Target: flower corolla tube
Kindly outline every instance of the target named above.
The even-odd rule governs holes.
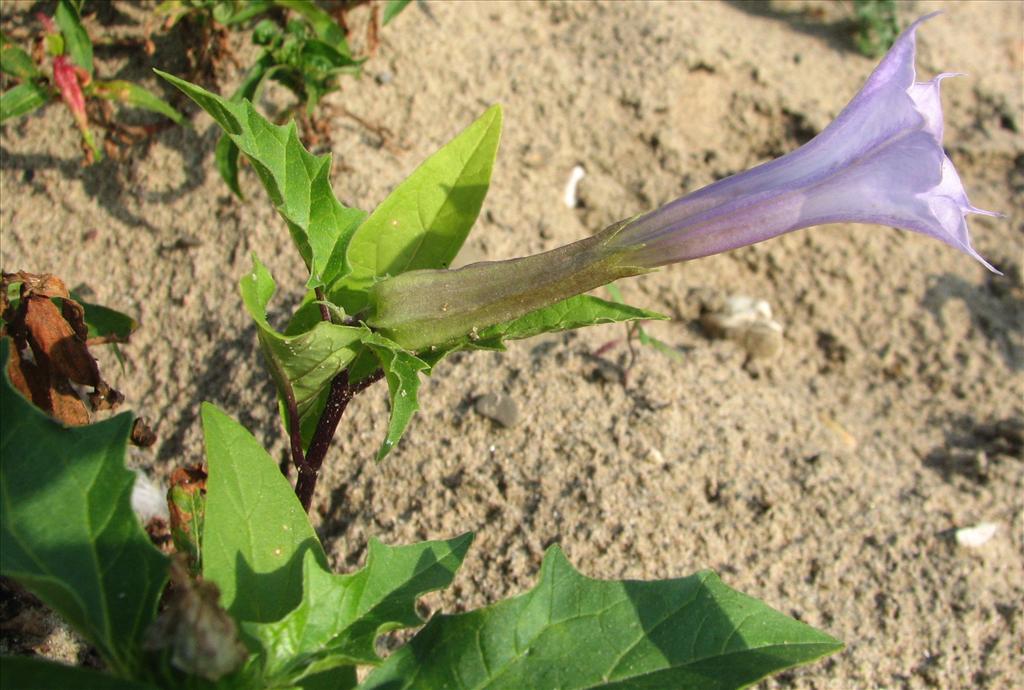
[[[955,168],[942,147],[943,118],[939,90],[948,73],[917,83],[914,65],[916,30],[930,15],[915,21],[898,39],[852,101],[829,126],[805,145],[775,160],[721,180],[648,213],[619,222],[584,240],[540,254],[506,261],[484,262],[449,271],[413,271],[379,282],[370,293],[374,311],[366,321],[406,347],[414,349],[445,342],[627,276],[640,274],[664,265],[698,258],[753,244],[798,229],[827,223],[856,222],[891,226],[926,234],[969,254],[990,270],[997,272],[971,245],[965,217],[969,214],[1000,215],[971,206]]]
[[[942,148],[943,116],[939,93],[941,81],[952,74],[941,74],[926,82],[914,81],[915,30],[931,15],[917,20],[897,40],[861,90],[831,124],[807,144],[775,160],[717,182],[640,217],[623,227],[609,246],[632,249],[631,255],[639,264],[652,267],[702,257],[759,242],[793,230],[826,223],[858,222],[892,226],[929,235],[969,254],[991,270],[995,269],[971,247],[965,216],[969,214],[999,215],[972,207],[952,162]]]

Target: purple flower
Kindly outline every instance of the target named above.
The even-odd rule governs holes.
[[[626,251],[639,266],[652,267],[703,257],[758,242],[801,228],[833,222],[859,222],[893,226],[929,235],[971,255],[990,270],[998,272],[972,248],[965,218],[966,214],[1000,215],[972,207],[953,165],[941,146],[943,119],[939,91],[941,81],[952,74],[942,74],[927,82],[915,82],[915,31],[932,14],[917,20],[902,34],[862,88],[833,123],[807,144],[780,158],[715,183],[639,217],[622,227],[607,246]]]

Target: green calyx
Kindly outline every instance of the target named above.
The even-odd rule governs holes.
[[[592,237],[540,254],[504,261],[480,262],[455,270],[414,270],[379,282],[370,289],[370,301],[373,311],[366,323],[403,347],[413,351],[443,344],[501,322],[508,321],[619,279],[644,273],[650,269],[628,263],[624,251],[608,249],[609,241],[628,220],[610,226]]]

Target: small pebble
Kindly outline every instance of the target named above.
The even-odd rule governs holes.
[[[782,348],[783,327],[772,316],[771,307],[766,301],[745,296],[739,295],[729,298],[722,309],[704,315],[701,322],[711,337],[730,339],[737,343],[753,358],[767,359],[776,356]]]
[[[623,371],[621,367],[607,360],[598,357],[594,359],[595,367],[591,373],[591,380],[604,383],[619,384],[623,384]]]
[[[389,71],[385,71],[378,72],[375,77],[375,81],[380,85],[385,85],[390,83],[393,79],[393,74]]]
[[[506,428],[514,426],[519,420],[519,412],[518,405],[512,397],[502,394],[488,393],[476,399],[474,407],[475,411],[482,416],[488,418]]]
[[[999,531],[999,523],[985,522],[974,526],[957,529],[955,533],[956,541],[961,545],[974,548],[980,547],[989,541]]]
[[[531,143],[523,147],[521,151],[521,161],[524,166],[530,168],[540,168],[547,164],[552,158],[552,152],[548,147],[541,145],[535,145]]]

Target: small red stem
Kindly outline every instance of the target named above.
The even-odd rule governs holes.
[[[383,373],[379,370],[357,383],[350,385],[347,371],[343,371],[332,380],[327,402],[305,457],[305,462],[299,468],[299,473],[295,489],[297,495],[304,510],[309,511],[319,474],[319,470],[344,412],[353,397],[383,377]]]

